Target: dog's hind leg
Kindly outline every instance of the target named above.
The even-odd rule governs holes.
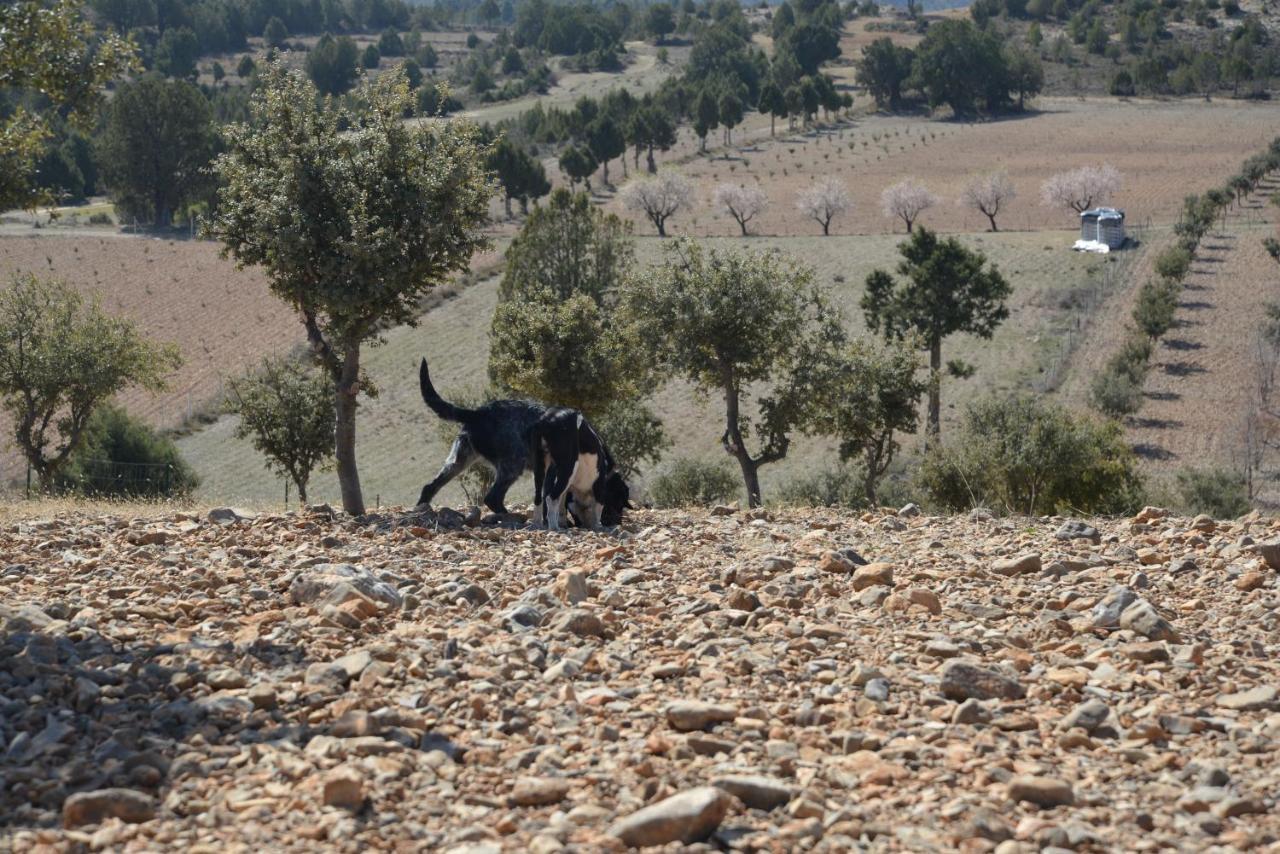
[[[436,477],[430,482],[424,486],[417,503],[419,505],[428,505],[439,491],[452,480],[462,473],[476,461],[477,454],[465,433],[459,435],[454,441],[447,458]]]
[[[485,505],[493,512],[499,514],[506,514],[505,499],[506,494],[512,485],[520,476],[525,468],[523,459],[508,459],[500,462],[497,467],[494,482],[486,494],[484,501]]]

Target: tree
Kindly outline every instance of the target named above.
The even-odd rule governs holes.
[[[251,123],[232,125],[226,131],[228,151],[216,160],[220,201],[208,230],[241,265],[262,265],[273,293],[299,311],[313,351],[335,386],[335,456],[344,509],[356,516],[365,511],[355,455],[357,397],[364,383],[360,362],[362,345],[393,324],[416,324],[420,298],[450,274],[467,269],[472,254],[487,243],[479,228],[485,221],[492,188],[484,164],[486,153],[470,127],[454,123],[404,123],[403,116],[412,111],[413,99],[402,76],[392,72],[367,85],[349,106],[320,101],[307,79],[274,62],[251,101]]]
[[[583,410],[607,439],[612,452],[632,472],[644,462],[655,462],[666,443],[659,420],[639,402],[654,391],[658,378],[649,352],[627,319],[614,310],[622,283],[636,262],[629,224],[592,206],[587,196],[558,189],[546,204],[532,213],[509,248],[490,334],[489,376],[500,389]]]
[[[916,179],[908,177],[886,188],[881,195],[882,211],[886,217],[902,219],[908,233],[912,233],[915,222],[922,213],[938,203],[938,197]]]
[[[861,460],[864,473],[863,488],[868,505],[874,507],[877,502],[877,486],[899,450],[898,434],[916,432],[920,399],[929,385],[919,376],[921,365],[918,343],[909,339],[890,343],[882,348],[865,341],[850,341],[832,360],[818,367],[824,375],[818,384],[825,404],[816,409],[814,426],[817,431],[836,438],[841,460]]]
[[[278,16],[272,16],[267,22],[263,31],[263,40],[268,48],[279,49],[284,47],[289,36],[288,30],[284,22]]]
[[[960,19],[947,19],[930,26],[925,37],[917,48],[913,75],[933,109],[946,103],[959,117],[975,113],[977,103],[980,98],[988,111],[995,112],[1006,99],[1009,91],[1007,66],[999,41],[991,33],[978,30],[971,21]]]
[[[559,164],[562,172],[569,177],[571,185],[575,187],[581,181],[585,181],[588,193],[590,190],[590,177],[595,171],[598,164],[588,149],[575,145],[569,145],[562,152],[559,159]]]
[[[719,106],[712,91],[704,88],[699,94],[695,102],[693,120],[693,126],[695,133],[699,138],[701,151],[706,151],[706,138],[709,132],[718,126],[720,119]]]
[[[770,129],[771,138],[775,133],[775,123],[777,117],[785,117],[787,113],[786,100],[781,90],[771,79],[762,87],[757,106],[758,113],[769,115],[771,124]]]
[[[731,133],[733,128],[742,122],[744,114],[743,102],[736,95],[730,92],[726,92],[719,98],[717,106],[720,124],[725,128],[725,144],[730,146],[732,142]],[[728,154],[726,150],[726,158]]]
[[[234,432],[237,439],[251,438],[254,448],[267,457],[266,468],[292,481],[303,504],[307,503],[307,485],[314,470],[334,455],[335,409],[333,384],[327,377],[297,361],[284,359],[265,359],[257,372],[229,382],[228,404],[240,419]]]
[[[514,46],[509,46],[503,55],[501,70],[504,75],[513,75],[525,73],[525,63],[518,49]]]
[[[182,79],[195,78],[197,69],[197,62],[200,52],[199,43],[194,32],[189,27],[166,30],[160,38],[155,48],[155,69],[166,76]]]
[[[357,67],[358,50],[353,40],[345,35],[336,39],[326,32],[307,55],[305,66],[308,74],[316,87],[322,94],[331,95],[343,94],[351,88],[359,74]]]
[[[1119,189],[1122,180],[1119,171],[1109,164],[1099,166],[1091,165],[1053,175],[1042,184],[1041,191],[1042,203],[1048,206],[1067,207],[1078,214],[1104,203]]]
[[[169,227],[174,212],[209,190],[210,178],[206,171],[214,152],[213,115],[208,101],[192,83],[148,76],[120,89],[107,109],[103,132],[97,148],[103,181],[116,205],[129,215],[158,229]]]
[[[1210,100],[1212,93],[1217,90],[1221,77],[1221,70],[1217,59],[1211,53],[1199,53],[1192,63],[1191,72],[1198,88],[1206,100]]]
[[[748,187],[730,183],[720,183],[713,192],[712,199],[713,205],[729,213],[739,225],[743,237],[749,236],[747,226],[748,222],[758,215],[767,207],[768,199],[764,191],[757,185]]]
[[[81,296],[65,284],[25,274],[13,277],[8,288],[0,291],[0,399],[13,424],[15,444],[36,473],[43,487],[48,487],[80,446],[90,419],[98,407],[124,388],[136,386],[152,391],[162,390],[165,376],[181,363],[176,346],[146,341],[129,320],[106,316],[96,301],[86,304]]]
[[[1017,93],[1017,108],[1020,112],[1025,109],[1025,102],[1028,97],[1034,97],[1043,89],[1045,78],[1043,66],[1038,57],[1029,51],[1015,48],[1008,51],[1006,57],[1009,90]]]
[[[776,252],[716,252],[684,238],[668,248],[665,262],[631,279],[624,291],[623,308],[668,371],[691,382],[700,393],[721,393],[725,404],[725,428],[721,440],[724,450],[738,462],[751,507],[761,504],[759,469],[786,457],[793,432],[812,424],[814,396],[804,381],[806,367],[824,363],[821,354],[839,334],[839,321],[812,287],[813,271]],[[757,394],[757,418],[749,418],[743,408]],[[746,444],[753,423],[758,447],[754,454]]]
[[[929,393],[928,431],[935,441],[940,436],[940,387],[943,339],[955,333],[964,332],[989,339],[996,328],[1009,315],[1005,302],[1012,289],[994,266],[987,268],[984,254],[967,249],[954,238],[941,239],[923,226],[898,248],[903,258],[896,269],[904,280],[898,283],[884,270],[876,270],[867,277],[867,289],[861,302],[868,327],[891,339],[917,332],[930,353],[931,383]],[[953,363],[952,374],[964,373],[966,368]]]
[[[661,2],[653,4],[649,7],[645,17],[646,30],[654,36],[655,44],[660,45],[664,43],[666,36],[675,30],[676,24],[674,11],[668,3]]]
[[[1008,205],[1016,196],[1014,187],[1006,172],[1002,170],[972,177],[966,185],[957,203],[975,209],[988,218],[991,232],[998,232],[996,218],[1002,208]]]
[[[603,180],[606,185],[610,184],[608,166],[610,160],[624,156],[626,152],[626,142],[624,134],[616,121],[609,114],[601,114],[587,127],[587,145],[591,154],[598,162],[603,170]]]
[[[666,237],[666,221],[681,209],[689,207],[693,191],[692,186],[682,174],[668,171],[652,177],[633,180],[621,193],[624,208],[642,213],[653,223],[660,237]]]
[[[361,58],[361,66],[366,69],[372,70],[378,68],[381,60],[381,55],[378,49],[375,45],[371,44],[365,48]]]
[[[825,26],[813,20],[806,20],[789,30],[782,40],[778,48],[792,53],[804,74],[809,75],[817,74],[819,68],[824,62],[838,58],[840,54],[839,40],[840,36],[839,29]]]
[[[81,443],[54,479],[53,488],[59,491],[69,490],[98,497],[160,498],[187,496],[199,485],[199,478],[182,457],[173,439],[159,433],[119,406],[106,402],[94,410],[83,432]]]
[[[246,81],[256,70],[256,63],[251,55],[245,54],[238,62],[236,69],[237,76]]]
[[[523,149],[515,145],[504,134],[490,150],[487,161],[488,169],[495,173],[504,193],[504,201],[507,217],[512,218],[511,200],[516,199],[520,201],[523,210],[527,210],[528,200],[546,195],[551,189],[541,162],[532,157]]]
[[[220,83],[226,78],[226,72],[224,66],[219,62],[216,61],[212,63],[211,72],[213,78],[216,84]]]
[[[393,28],[387,28],[380,36],[377,47],[382,56],[395,57],[403,56],[405,52],[403,43],[397,31]]]
[[[49,197],[35,182],[37,164],[43,154],[57,116],[66,119],[74,129],[88,131],[103,101],[102,89],[108,82],[137,67],[134,44],[110,32],[100,33],[82,16],[83,0],[14,0],[0,5],[0,78],[7,93],[33,92],[32,98],[12,98],[0,119],[0,211],[19,207],[31,209]]]
[[[852,201],[844,184],[833,176],[818,181],[799,194],[796,205],[800,212],[817,221],[822,227],[824,236],[828,236],[831,222],[838,216],[844,214],[852,208]]]
[[[628,141],[635,147],[637,168],[639,155],[642,150],[647,151],[647,168],[650,173],[656,173],[657,168],[654,156],[655,149],[665,151],[670,149],[676,143],[676,128],[674,123],[658,106],[650,104],[637,110],[633,116],[628,132]]]
[[[857,82],[865,87],[874,99],[878,109],[899,109],[902,101],[902,90],[911,74],[915,55],[910,49],[896,45],[887,37],[880,37],[862,49],[862,58],[857,67]]]

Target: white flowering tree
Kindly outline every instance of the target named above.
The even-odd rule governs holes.
[[[1053,175],[1042,184],[1041,191],[1042,202],[1046,205],[1056,207],[1067,207],[1078,214],[1105,202],[1120,189],[1122,181],[1121,173],[1109,164],[1083,166],[1078,169]]]
[[[828,236],[831,222],[837,217],[852,209],[852,200],[843,182],[833,177],[828,177],[818,181],[800,193],[796,203],[797,210],[816,221],[822,226],[824,236]]]
[[[743,237],[748,236],[748,223],[766,209],[768,202],[767,194],[758,186],[743,186],[726,182],[718,185],[714,190],[712,196],[713,205],[727,212],[739,225]]]
[[[1006,172],[1002,170],[975,176],[969,180],[956,204],[976,210],[988,218],[991,232],[998,232],[996,217],[1016,196],[1014,187]]]
[[[623,205],[629,210],[642,213],[653,223],[660,237],[666,237],[666,221],[677,212],[689,206],[693,195],[692,184],[682,175],[675,172],[665,172],[651,177],[634,180],[624,188],[621,194]]]
[[[881,204],[885,217],[897,218],[903,221],[908,233],[912,233],[916,221],[924,211],[937,205],[939,198],[915,178],[909,177],[886,188],[881,195]]]

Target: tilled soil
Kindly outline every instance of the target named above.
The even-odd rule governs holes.
[[[0,542],[0,849],[600,851],[658,843],[672,850],[1157,850],[1254,849],[1277,845],[1280,725],[1279,522],[1254,516],[1228,523],[1167,517],[1151,508],[1132,520],[994,519],[982,512],[955,518],[807,511],[638,512],[619,533],[550,533],[446,511],[349,517],[323,507],[276,517],[222,509],[133,519],[83,515],[8,523]]]

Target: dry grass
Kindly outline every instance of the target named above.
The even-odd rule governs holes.
[[[39,497],[28,500],[12,495],[0,498],[0,525],[10,525],[20,521],[36,519],[57,519],[61,520],[108,516],[127,519],[167,517],[177,512],[200,514],[208,511],[210,505],[200,503],[193,500],[174,502],[113,501],[64,497]]]

